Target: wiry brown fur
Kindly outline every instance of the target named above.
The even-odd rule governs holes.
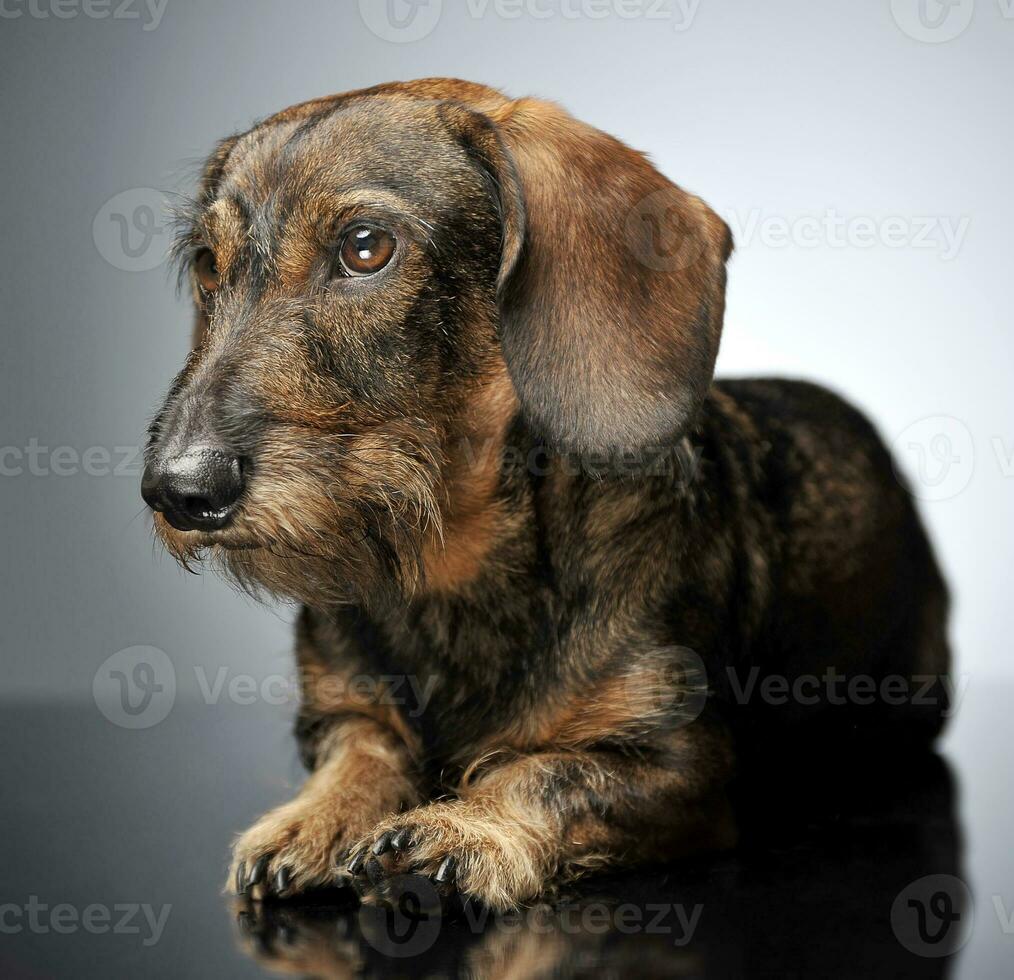
[[[856,732],[867,739],[924,738],[938,730],[946,703],[892,710],[734,702],[730,670],[793,677],[824,671],[946,675],[946,592],[910,501],[872,427],[840,399],[811,385],[767,380],[711,383],[722,323],[729,230],[701,200],[670,183],[643,156],[548,104],[453,79],[390,84],[295,106],[220,144],[207,163],[199,196],[182,217],[178,251],[186,274],[202,248],[214,250],[221,285],[210,295],[195,286],[194,349],[152,426],[150,466],[210,436],[245,465],[242,504],[220,531],[180,531],[156,514],[156,532],[181,563],[209,560],[245,587],[302,602],[297,651],[305,694],[297,734],[311,777],[295,800],[271,813],[236,842],[232,876],[241,892],[284,894],[346,880],[346,865],[374,898],[395,872],[411,869],[500,909],[531,901],[562,876],[604,866],[671,858],[736,839],[726,792],[735,761],[776,733],[806,739]],[[390,266],[368,280],[347,279],[335,271],[335,252],[350,221],[390,227],[399,245]]]

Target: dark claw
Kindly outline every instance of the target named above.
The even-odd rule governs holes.
[[[392,832],[389,831],[382,834],[373,845],[372,849],[372,853],[377,856],[381,855],[389,849],[391,844]]]
[[[271,857],[270,853],[261,856],[256,862],[250,872],[246,884],[246,888],[248,889],[262,881],[265,875],[266,869]]]
[[[237,869],[235,879],[235,890],[237,894],[242,894],[246,889],[246,866],[245,862],[241,862]]]
[[[368,852],[365,847],[356,853],[351,859],[346,869],[348,873],[354,876],[359,874],[363,867]]]
[[[344,872],[339,871],[334,880],[334,888],[343,889],[352,887],[352,877]]]
[[[433,879],[439,884],[445,884],[453,881],[455,875],[456,865],[456,858],[452,855],[448,855],[441,863]]]
[[[385,881],[387,876],[383,866],[376,858],[371,858],[366,865],[366,873],[372,884],[376,886]]]
[[[403,828],[394,835],[391,840],[391,846],[397,851],[402,851],[407,849],[413,845],[410,828]]]
[[[291,878],[291,874],[288,868],[282,866],[278,871],[275,877],[274,890],[278,895],[282,895],[286,890]]]

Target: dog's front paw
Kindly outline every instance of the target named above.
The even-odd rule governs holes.
[[[356,883],[365,900],[383,900],[393,879],[406,873],[428,877],[444,895],[455,891],[463,898],[474,899],[501,912],[518,907],[546,891],[554,867],[550,829],[505,820],[495,812],[460,800],[426,805],[381,822],[352,848],[350,860],[345,870],[356,878]]]
[[[312,888],[344,887],[352,880],[341,868],[351,846],[378,817],[377,812],[364,813],[361,807],[342,804],[340,800],[302,800],[297,798],[265,815],[235,842],[228,885],[238,894],[249,894],[254,898],[291,896]]]

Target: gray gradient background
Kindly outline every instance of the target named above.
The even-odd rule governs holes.
[[[620,17],[614,4],[584,5],[607,16],[563,16],[561,0],[543,0],[514,18],[449,0],[428,37],[395,44],[366,28],[357,2],[234,0],[206,5],[169,0],[157,25],[135,0],[140,19],[34,16],[16,0],[6,0],[0,24],[2,382],[0,447],[115,447],[140,445],[144,426],[187,351],[190,313],[162,266],[136,273],[110,264],[93,241],[93,223],[109,199],[131,188],[152,188],[160,198],[190,188],[195,165],[218,138],[292,102],[385,80],[447,74],[558,100],[573,113],[651,154],[664,173],[710,202],[737,230],[720,372],[789,374],[823,381],[846,393],[870,413],[890,440],[899,437],[904,467],[918,478],[919,452],[928,453],[927,501],[921,504],[956,594],[954,645],[970,690],[1014,677],[1009,649],[1014,480],[1004,454],[1014,448],[1012,302],[1014,23],[1001,0],[978,0],[968,29],[942,44],[913,38],[899,26],[908,0],[854,3],[700,1],[692,20],[646,16],[656,0],[625,5],[642,16]],[[24,699],[89,700],[95,672],[111,653],[139,644],[159,647],[175,662],[180,697],[200,698],[194,667],[266,676],[290,671],[289,610],[260,608],[211,577],[190,577],[154,549],[134,475],[0,475],[3,696]],[[821,216],[830,210],[852,221],[896,217],[914,229],[924,218],[967,225],[957,254],[914,242],[777,244],[750,223]],[[960,719],[951,734],[970,806],[987,814],[998,792],[1009,805],[1010,786],[996,786],[971,746],[990,737],[988,718]],[[974,854],[972,873],[1012,876],[1010,856]]]

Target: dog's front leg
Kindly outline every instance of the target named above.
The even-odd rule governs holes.
[[[314,887],[328,886],[340,882],[349,847],[380,820],[418,802],[418,790],[412,775],[412,761],[405,740],[382,723],[368,717],[349,715],[323,720],[325,730],[316,743],[314,770],[293,800],[269,812],[236,840],[228,885],[241,893],[288,895]]]
[[[701,850],[731,846],[736,836],[724,787],[731,770],[732,752],[723,728],[700,720],[688,728],[626,751],[603,747],[535,752],[492,767],[459,788],[458,799],[428,804],[381,822],[354,848],[349,870],[382,894],[392,875],[412,871],[498,910],[514,909],[548,891],[555,880],[595,868],[662,861]]]

